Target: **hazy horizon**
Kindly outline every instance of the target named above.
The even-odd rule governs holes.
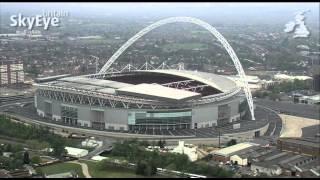
[[[0,3],[0,9],[2,13],[40,13],[44,10],[68,11],[71,16],[97,16],[106,17],[110,16],[127,17],[139,17],[143,18],[148,17],[154,17],[183,16],[193,16],[201,18],[208,18],[229,23],[257,22],[266,23],[282,23],[293,18],[296,12],[304,10],[311,10],[307,15],[308,22],[310,22],[319,24],[319,3]]]

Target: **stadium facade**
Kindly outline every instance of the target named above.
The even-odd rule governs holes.
[[[237,134],[242,136],[246,134],[250,137],[265,133],[269,125],[267,118],[263,118],[264,111],[258,108],[256,110],[259,116],[256,120],[252,96],[241,64],[233,49],[224,37],[211,25],[199,19],[190,17],[173,17],[160,20],[146,27],[133,36],[127,41],[114,53],[97,74],[78,76],[72,77],[63,75],[39,79],[35,99],[35,106],[37,113],[45,119],[69,126],[73,126],[110,131],[116,131],[143,134],[180,136],[182,132],[194,137],[215,136],[217,131],[220,138],[220,129],[223,134]],[[111,66],[124,51],[140,38],[154,29],[170,23],[192,23],[205,29],[218,39],[229,55],[243,83],[242,87],[237,86],[235,82],[223,76],[202,72],[186,71],[182,68],[165,70],[165,64],[160,68],[149,70],[146,61],[145,70],[135,68],[133,72],[130,65],[119,71],[113,71]],[[199,136],[199,131],[205,133]],[[193,135],[189,130],[194,131]]]
[[[199,129],[199,128],[223,126],[223,125],[240,121],[240,115],[245,114],[240,109],[249,109],[239,107],[246,99],[242,88],[238,87],[235,82],[223,76],[210,73],[171,69],[169,70],[137,70],[125,72],[118,72],[90,75],[68,77],[60,76],[43,79],[38,81],[35,99],[35,105],[38,115],[56,122],[70,126],[82,127],[110,131],[130,132],[156,130]]]

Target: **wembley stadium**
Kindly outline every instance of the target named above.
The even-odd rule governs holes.
[[[270,113],[266,109],[259,107],[254,107],[251,93],[246,80],[244,71],[239,60],[231,46],[217,30],[209,24],[196,18],[186,17],[174,17],[158,21],[144,28],[125,43],[112,55],[98,73],[78,76],[64,75],[37,79],[37,87],[34,104],[36,113],[44,120],[67,127],[73,127],[96,130],[104,133],[109,132],[117,132],[117,136],[122,133],[129,136],[140,135],[145,137],[161,135],[163,137],[216,137],[222,135],[233,137],[245,136],[250,138],[262,135],[268,135],[279,134],[281,126],[281,120],[269,121]],[[147,61],[142,68],[133,68],[130,64],[119,71],[114,71],[110,67],[124,51],[140,38],[152,30],[163,25],[177,22],[192,23],[200,26],[207,30],[219,40],[230,56],[238,72],[239,77],[243,81],[242,85],[237,84],[232,80],[224,76],[210,73],[184,70],[179,64],[179,69],[167,68],[163,64],[156,68],[148,68]]]
[[[72,126],[88,128],[107,131],[156,135],[169,135],[193,129],[203,129],[215,127],[220,127],[232,124],[240,124],[240,122],[252,122],[252,120],[240,118],[248,111],[248,108],[241,108],[241,104],[245,104],[246,99],[242,90],[236,83],[229,79],[220,75],[210,73],[169,69],[167,70],[137,70],[128,72],[108,73],[98,76],[94,75],[74,76],[65,77],[61,76],[45,78],[39,80],[35,97],[35,105],[38,115],[53,122]]]

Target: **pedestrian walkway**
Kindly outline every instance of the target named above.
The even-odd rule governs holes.
[[[81,165],[83,174],[85,177],[86,178],[92,178],[89,172],[89,170],[87,164],[83,163],[80,163],[80,162],[76,160],[77,161],[70,161],[70,163],[78,164]]]

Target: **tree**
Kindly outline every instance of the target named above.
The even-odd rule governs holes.
[[[11,161],[10,158],[4,157],[5,156],[0,156],[0,166],[1,170],[3,167],[4,169],[8,168]]]
[[[33,139],[31,140],[27,140],[26,142],[29,146],[31,149],[38,149],[39,143],[39,142]]]
[[[154,167],[153,167],[149,164],[147,164],[146,168],[144,170],[144,174],[142,175],[147,176],[151,176],[155,174],[154,171]]]
[[[12,148],[12,152],[19,152],[23,150],[23,146],[20,144],[16,144],[18,145],[13,145]]]
[[[170,164],[165,168],[171,170],[176,170],[177,169],[175,163],[172,163]]]
[[[36,171],[38,175],[44,177],[45,174],[44,173],[42,169],[41,168],[37,168]]]
[[[145,175],[145,172],[148,172],[145,170],[147,167],[147,162],[143,160],[139,160],[136,167],[136,174],[141,175]]]
[[[139,141],[139,144],[142,146],[147,147],[151,144],[147,141],[145,140],[141,141]]]
[[[270,99],[274,101],[280,98],[279,94],[274,92],[272,92],[269,97],[270,97]]]
[[[189,160],[188,156],[185,154],[176,154],[175,159],[175,163],[178,171],[185,171],[187,166],[188,166],[190,161]]]
[[[158,145],[161,149],[164,148],[166,143],[165,140],[161,140],[161,138],[158,142]]]
[[[163,148],[163,145],[161,139],[160,139],[157,144],[160,148]]]
[[[12,150],[12,145],[11,144],[7,144],[5,150],[7,152],[11,152]]]
[[[31,74],[32,75],[34,76],[32,77],[37,77],[38,75],[39,73],[40,75],[40,69],[34,64],[32,64],[29,70],[26,71]]]
[[[97,169],[103,171],[101,170],[105,170],[106,159],[103,160],[98,162],[97,165]]]
[[[42,161],[41,160],[40,156],[33,156],[31,159],[32,164],[38,164]]]
[[[9,162],[9,169],[13,169],[11,170],[15,169],[18,169],[22,167],[23,165],[23,161],[20,159],[15,159]]]
[[[237,143],[235,139],[231,139],[227,144],[226,146],[231,146],[237,144]]]
[[[62,157],[66,154],[68,153],[65,151],[65,147],[64,145],[65,143],[58,140],[53,141],[51,142],[52,146],[53,150],[54,148],[53,155],[57,157]]]
[[[23,160],[24,164],[29,164],[30,162],[30,160],[28,151],[25,151],[24,154]]]

